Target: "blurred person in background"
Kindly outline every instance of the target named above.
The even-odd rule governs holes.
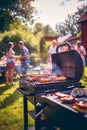
[[[20,56],[17,57],[20,59],[21,63],[21,73],[22,75],[26,75],[29,69],[29,62],[30,64],[29,55],[29,51],[27,47],[26,48],[23,41],[19,41],[18,46],[21,52],[19,53],[21,53]]]
[[[57,45],[57,41],[56,40],[52,40],[52,44],[49,48],[48,51],[49,57],[49,61],[51,61],[51,54],[55,54],[56,52]]]
[[[52,41],[52,45],[50,46],[48,51],[49,55],[57,53],[56,52],[57,42],[58,41],[54,40]]]
[[[57,41],[56,40],[52,40],[52,41],[51,45],[52,44],[49,48],[48,50],[48,54],[49,58],[48,59],[49,63],[45,65],[44,66],[44,73],[46,73],[51,74],[52,72],[52,62],[51,55],[56,53],[57,43]]]
[[[76,43],[75,50],[79,53],[81,57],[83,62],[83,66],[85,66],[85,62],[86,52],[85,48],[82,46],[82,41],[77,41]]]
[[[6,84],[11,84],[11,86],[14,82],[13,81],[14,76],[15,64],[15,53],[13,49],[14,47],[14,43],[13,42],[9,42],[8,45],[6,52]]]

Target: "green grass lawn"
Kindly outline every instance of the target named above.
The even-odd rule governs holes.
[[[23,123],[23,100],[22,96],[20,92],[19,93],[17,89],[19,86],[19,82],[17,79],[16,84],[17,85],[11,86],[6,86],[4,83],[0,84],[0,130],[23,130],[23,126],[24,128]],[[29,126],[33,126],[34,125],[34,121],[29,115]],[[29,102],[29,109],[32,109],[33,107]]]
[[[0,130],[23,130],[23,100],[22,96],[20,92],[19,93],[17,89],[19,86],[19,82],[18,78],[15,79],[16,85],[12,86],[6,86],[5,83],[0,83]],[[85,67],[84,71],[84,75],[81,80],[80,82],[86,87],[87,87],[87,67]],[[34,125],[34,121],[29,115],[29,126],[33,126]],[[32,109],[33,108],[32,104],[29,103],[29,109]]]

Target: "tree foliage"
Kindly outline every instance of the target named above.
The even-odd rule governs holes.
[[[57,36],[57,33],[53,31],[53,30],[49,25],[45,25],[47,26],[44,26],[43,31],[44,36]]]
[[[26,18],[31,18],[32,16],[32,14],[34,10],[35,9],[31,6],[31,2],[35,1],[33,0],[0,0],[0,10],[4,10],[9,11],[9,12],[14,14],[18,16],[20,16]]]
[[[8,31],[6,31],[0,34],[0,52],[5,52],[7,47],[8,42],[10,41],[14,42],[15,46],[14,48],[17,55],[18,54],[20,53],[18,47],[18,42],[19,40],[23,40],[25,44],[29,49],[30,53],[33,52],[37,52],[37,45],[35,41],[36,41],[35,38],[34,34],[33,36],[33,32],[31,32],[28,28],[27,30],[27,26],[22,24],[21,20],[16,18],[14,18],[13,23],[10,24],[10,30]],[[0,57],[2,54],[3,53],[0,53]]]
[[[30,20],[30,24],[31,23],[33,16],[32,16],[34,12],[35,9],[33,8],[31,2],[35,1],[33,0],[0,0],[0,32],[4,32],[5,30],[8,31],[10,30],[9,25],[13,23],[14,22],[14,18],[19,17],[17,18],[21,18],[23,21],[27,21],[28,19],[28,23]],[[16,18],[15,20],[17,20]]]
[[[34,30],[34,34],[36,34],[41,31],[42,31],[43,27],[44,26],[40,23],[36,23],[33,29]]]
[[[73,14],[72,15],[68,14],[68,15],[64,22],[62,22],[58,24],[56,24],[56,30],[59,35],[59,36],[63,36],[69,34],[73,34],[74,35],[80,32],[81,30],[80,24],[79,26],[77,22],[78,20],[81,16],[86,10],[87,9],[87,5],[83,5],[82,7],[77,9],[77,11]]]
[[[32,5],[31,2],[35,1],[33,0],[0,0],[0,32],[4,32],[6,30],[8,31],[9,30],[9,26],[13,21],[14,17],[17,18],[15,17],[21,18],[22,21],[27,21],[31,23],[32,19],[33,21],[32,17],[33,19],[33,14],[35,10]]]
[[[46,44],[44,38],[41,38],[40,43],[40,53],[44,51],[45,45]]]
[[[4,32],[6,29],[8,32],[10,23],[12,23],[13,17],[14,16],[11,16],[9,12],[4,10],[0,10],[0,32]]]
[[[43,26],[42,23],[36,23],[33,29],[34,30],[34,34],[38,34],[40,32],[44,33],[43,34],[43,36],[57,36],[57,33],[48,25]]]
[[[47,57],[47,56],[46,43],[44,39],[45,38],[41,38],[40,43],[39,41],[40,46],[39,44],[40,48],[40,58],[44,60],[42,61],[46,61]]]

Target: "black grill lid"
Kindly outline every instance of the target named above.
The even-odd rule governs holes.
[[[72,51],[69,47],[69,51],[62,52],[60,53],[52,54],[52,73],[54,74],[61,75],[59,76],[63,75],[70,79],[77,81],[79,81],[81,79],[83,72],[83,63],[81,57],[77,51],[73,50]],[[64,45],[66,45],[65,43]]]

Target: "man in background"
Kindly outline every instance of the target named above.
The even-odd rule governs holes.
[[[57,42],[58,41],[54,40],[52,41],[52,45],[50,46],[48,51],[49,55],[57,53],[56,52]]]
[[[27,47],[26,48],[23,41],[19,41],[18,46],[21,51],[21,56],[20,54],[19,58],[21,62],[21,71],[22,75],[26,75],[29,68],[29,62],[30,64],[29,57],[29,51]]]
[[[49,48],[48,52],[49,56],[49,60],[48,58],[49,62],[49,64],[47,65],[45,65],[44,69],[44,73],[48,73],[51,74],[52,72],[52,62],[51,55],[56,53],[57,43],[57,41],[56,40],[52,40],[52,44]],[[48,66],[48,67],[47,68],[47,66]],[[48,70],[48,71],[47,72],[47,70]]]
[[[55,54],[56,52],[57,45],[57,41],[55,40],[54,40],[53,39],[52,44],[49,48],[48,52],[49,56],[49,61],[51,61],[51,54]]]

